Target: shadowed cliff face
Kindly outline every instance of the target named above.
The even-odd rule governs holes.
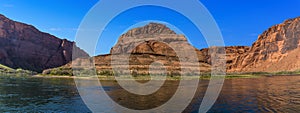
[[[234,72],[258,72],[262,71],[266,72],[289,71],[294,71],[300,69],[300,60],[299,62],[300,54],[300,17],[292,19],[286,21],[281,24],[276,25],[270,28],[258,37],[258,41],[254,42],[250,50],[246,53],[240,56],[236,60],[236,62],[229,71]]]
[[[52,68],[64,65],[72,60],[72,50],[75,43],[67,40],[63,40],[49,34],[41,32],[34,27],[33,26],[13,21],[7,18],[0,14],[0,64],[2,64],[14,68],[20,68],[40,72],[45,69]],[[75,50],[82,56],[89,56],[85,52],[76,47],[75,46]]]

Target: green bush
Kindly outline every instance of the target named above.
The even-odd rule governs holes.
[[[109,76],[113,76],[115,74],[113,72],[108,70],[103,70],[105,71],[97,71],[97,75],[104,75]]]
[[[72,69],[66,68],[58,68],[56,69],[52,69],[49,74],[52,75],[58,75],[71,76],[73,75]]]

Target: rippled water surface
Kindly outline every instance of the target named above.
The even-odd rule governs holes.
[[[210,110],[209,112],[294,112],[296,113],[300,111],[300,76],[277,76],[273,77],[268,77],[236,79],[226,79],[221,93],[215,104]],[[73,79],[63,78],[26,78],[0,77],[0,112],[91,112],[81,99],[78,93]],[[175,92],[179,83],[175,81],[167,81],[162,88],[153,94],[145,96],[138,96],[130,93],[124,90],[114,81],[103,81],[101,82],[104,86],[104,89],[114,101],[125,107],[133,109],[147,109],[154,108],[163,104],[169,100]],[[206,89],[208,82],[207,80],[201,80],[196,94],[190,105],[186,108],[184,112],[197,112]],[[162,112],[168,112],[168,108],[166,110]]]

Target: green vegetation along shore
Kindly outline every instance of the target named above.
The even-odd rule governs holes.
[[[32,71],[20,69],[13,69],[9,67],[5,66],[1,64],[0,65],[0,76],[29,76],[37,74],[37,73]]]
[[[263,77],[280,76],[285,76],[300,75],[300,74],[295,74],[289,75],[285,74],[271,75],[263,75],[245,74],[229,74],[225,76],[213,76],[209,75],[191,76],[185,76],[184,74],[184,78],[178,75],[172,76],[166,76],[166,80],[188,80],[199,79],[208,80],[212,78],[221,78],[230,79],[247,78],[256,78]],[[76,78],[74,77],[81,78],[92,78],[96,77],[100,80],[115,80],[115,79],[114,75],[103,75],[87,76],[81,75],[83,76],[78,76],[54,75],[45,75],[39,74],[41,75],[36,75],[33,77],[41,77],[58,78]],[[138,76],[134,76],[132,77],[136,80],[151,80],[151,77],[148,75],[136,75]],[[130,79],[130,75],[125,75],[124,74],[123,79],[126,80]],[[161,75],[156,75],[159,76],[163,76]]]
[[[48,73],[38,73],[31,71],[20,69],[13,69],[9,67],[0,64],[0,75],[3,76],[18,76],[39,77],[60,78],[75,78],[73,74],[73,69],[69,68],[57,68],[47,72]],[[296,70],[298,71],[293,71],[277,72],[273,73],[263,72],[240,73],[227,73],[225,77],[219,76],[219,78],[231,79],[238,78],[255,78],[267,76],[289,75],[300,75],[300,70]],[[115,80],[115,75],[113,72],[109,71],[105,71],[85,70],[78,70],[74,72],[78,73],[75,75],[80,75],[75,77],[83,78],[88,78],[95,77],[97,76],[99,80]],[[188,79],[186,80],[195,79],[211,79],[212,77],[210,73],[203,73],[199,76],[187,75],[183,75],[184,77],[179,76],[181,75],[168,75],[166,76],[166,80],[179,80]],[[137,74],[132,77],[136,80],[151,80],[151,79],[150,75],[137,75]],[[125,79],[129,79],[131,75],[127,74],[129,75],[123,75]],[[90,76],[95,74],[96,71],[97,75],[95,76]],[[121,75],[115,74],[119,77]],[[156,75],[159,76],[164,76],[162,75]],[[217,76],[212,76],[215,77]]]

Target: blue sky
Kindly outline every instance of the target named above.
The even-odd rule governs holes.
[[[300,12],[299,8],[300,4],[300,0],[247,0],[249,1],[241,0],[199,0],[204,4],[214,17],[223,35],[225,44],[228,46],[235,45],[245,45],[249,46],[258,38],[256,37],[265,30],[273,25],[278,24],[289,18],[292,18],[300,16]],[[61,38],[66,38],[70,40],[74,40],[77,29],[82,19],[92,6],[96,4],[99,0],[20,0],[0,0],[0,13],[14,20],[33,25],[43,32],[47,32]],[[121,14],[117,17],[108,25],[100,39],[96,52],[98,54],[103,54],[108,53],[110,49],[116,42],[120,34],[127,30],[129,25],[137,23],[147,19],[150,20],[158,20],[167,22],[175,26],[187,35],[190,42],[196,47],[200,49],[207,46],[201,34],[188,19],[177,13],[164,8],[149,6],[143,6],[145,7],[140,7],[129,10]],[[139,26],[144,25],[145,23],[136,25]],[[100,14],[106,12],[98,12]]]

